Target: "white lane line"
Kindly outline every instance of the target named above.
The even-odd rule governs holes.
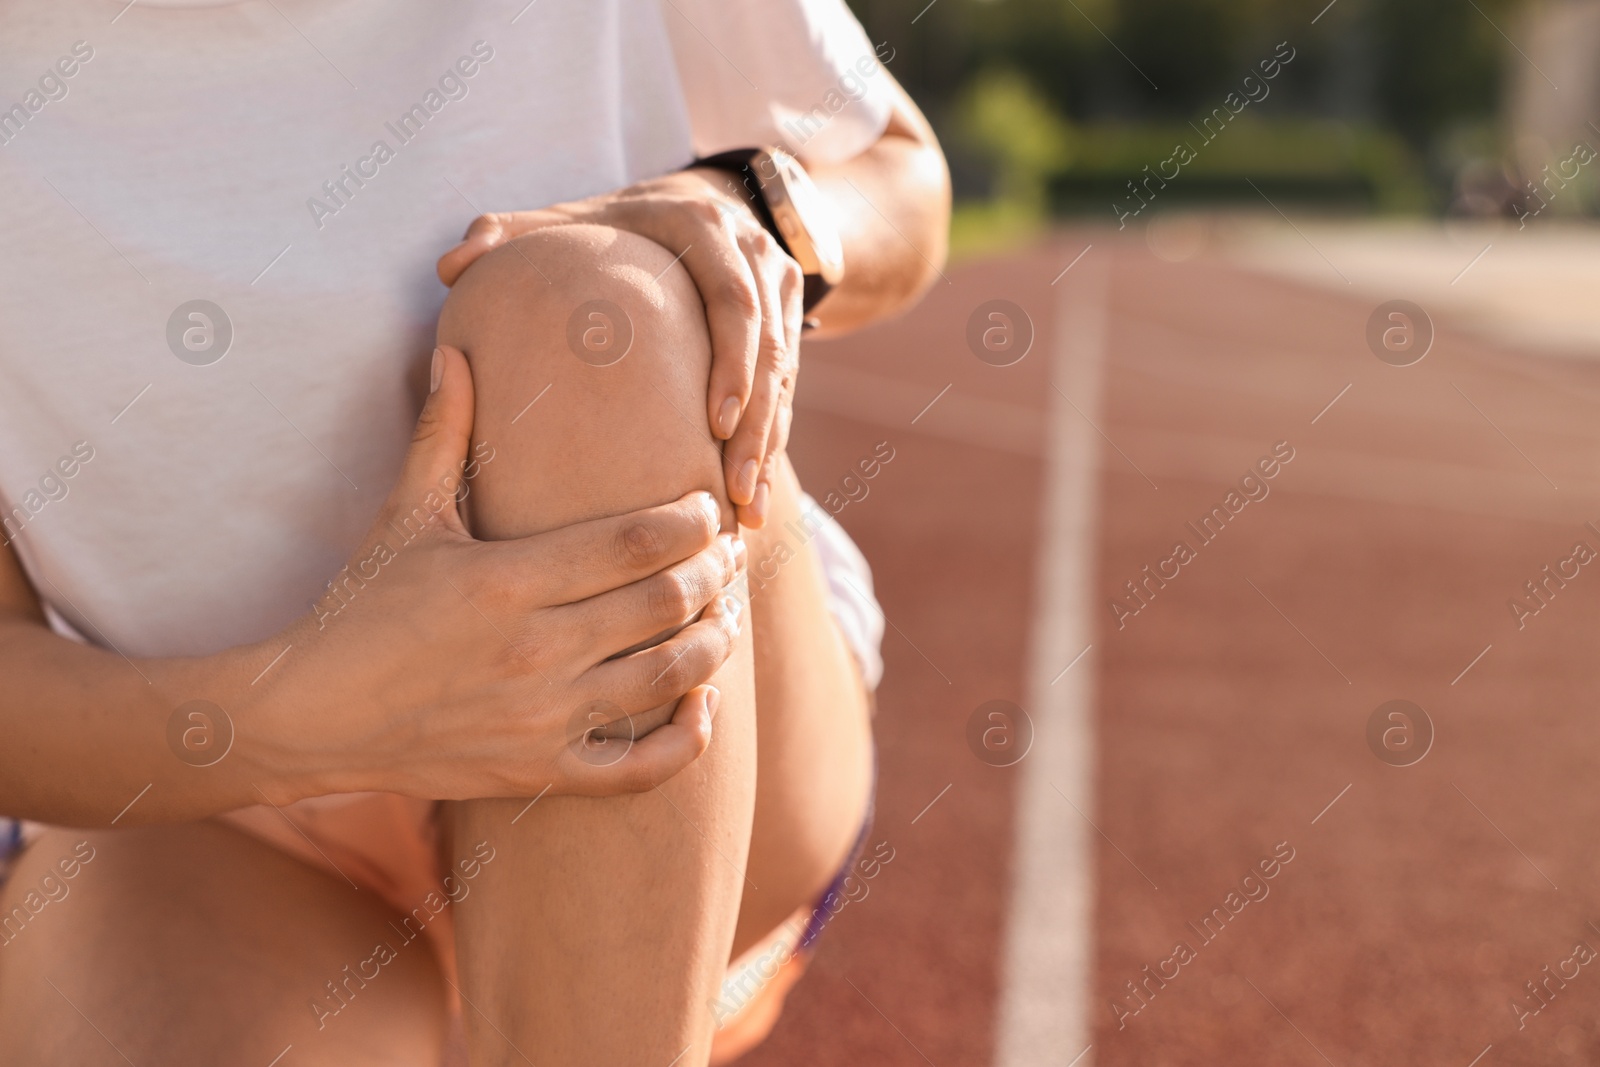
[[[1051,680],[1050,685],[1054,685],[1093,648],[1092,644],[1087,646],[1059,673]]]
[[[1048,391],[1051,407],[1047,437],[1043,529],[1035,575],[1039,596],[1030,636],[1028,706],[1036,730],[1033,748],[1019,766],[1013,878],[1003,953],[995,1067],[1060,1067],[1065,1050],[1080,1049],[1078,1067],[1093,1067],[1089,1015],[1092,956],[1093,828],[1074,809],[1093,815],[1093,670],[1060,672],[1061,649],[1085,648],[1091,642],[1098,476],[1105,444],[1092,423],[1099,421],[1107,331],[1110,256],[1084,261],[1076,284],[1063,290],[1056,306],[1051,378],[1063,388]]]
[[[1453,286],[1478,262],[1492,249],[1492,243],[1490,243],[1461,270],[1449,284]]]
[[[1051,285],[1054,286],[1068,272],[1092,249],[1093,245],[1089,244],[1052,280]]]

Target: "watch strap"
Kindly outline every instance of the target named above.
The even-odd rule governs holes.
[[[762,225],[774,238],[785,253],[793,258],[793,251],[772,214],[758,176],[751,165],[754,159],[764,151],[759,148],[742,148],[722,152],[694,160],[689,167],[706,167],[721,170],[740,178],[748,193],[748,200]],[[831,291],[832,285],[819,274],[806,274],[804,278],[803,310],[808,312]]]
[[[751,166],[751,162],[763,150],[756,148],[746,148],[726,151],[697,159],[691,163],[690,167],[707,167],[724,171],[741,178],[748,193],[748,198],[762,225],[775,238],[786,253],[792,255],[792,251],[783,235],[779,229],[763,194],[758,177]]]

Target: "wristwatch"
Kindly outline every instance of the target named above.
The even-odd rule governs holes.
[[[778,147],[735,149],[695,160],[689,167],[707,167],[725,171],[739,178],[740,190],[764,226],[799,265],[804,275],[804,311],[809,312],[844,277],[843,251],[838,229],[827,205],[812,179],[793,156]]]

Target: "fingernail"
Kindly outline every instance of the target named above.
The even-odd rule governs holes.
[[[708,492],[700,491],[696,493],[698,502],[703,511],[709,516],[714,529],[720,529],[721,521],[721,511],[720,506],[714,497]]]
[[[750,506],[751,511],[761,520],[765,521],[770,495],[768,482],[763,481],[756,488]]]
[[[436,392],[442,380],[444,359],[442,349],[436,347],[432,353],[430,393]]]
[[[732,551],[735,570],[743,570],[748,554],[748,549],[743,539],[736,537],[732,539]]]
[[[720,692],[717,688],[708,686],[706,697],[706,704],[709,715],[714,719],[720,700]]]
[[[472,248],[477,250],[474,254],[479,255],[495,246],[502,232],[498,229],[488,229],[466,237],[457,247],[463,249]]]
[[[741,631],[742,625],[742,613],[744,605],[737,595],[730,594],[723,597],[724,616],[734,636],[738,635]]]
[[[758,459],[751,459],[746,461],[740,470],[741,484],[741,491],[753,492],[760,465]]]
[[[733,533],[721,533],[719,539],[728,561],[731,565],[732,569],[737,570],[744,553],[742,541]]]
[[[731,437],[737,425],[741,406],[738,398],[731,396],[724,400],[719,410],[717,422],[717,434],[724,439]]]

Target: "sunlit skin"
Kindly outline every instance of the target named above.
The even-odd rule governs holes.
[[[844,860],[865,813],[872,769],[867,693],[831,620],[815,553],[806,547],[751,599],[740,577],[799,512],[799,487],[785,456],[800,338],[797,270],[716,172],[684,171],[576,204],[479,220],[437,268],[452,290],[440,319],[434,383],[403,473],[375,527],[414,510],[486,441],[508,441],[511,397],[560,394],[475,477],[467,515],[449,505],[331,622],[310,614],[268,640],[201,658],[134,661],[54,636],[14,555],[0,552],[1,811],[58,826],[22,854],[0,898],[5,910],[83,840],[96,851],[74,884],[71,922],[38,922],[0,952],[0,1062],[90,1064],[109,1054],[102,1029],[133,1062],[266,1062],[291,1043],[294,1064],[437,1064],[453,990],[428,952],[411,948],[321,1030],[305,1001],[344,965],[365,959],[395,914],[375,898],[207,817],[243,806],[370,789],[444,801],[450,863],[489,839],[497,856],[456,909],[458,978],[472,1063],[705,1063],[712,1050],[711,998],[729,960],[814,899]],[[944,161],[925,121],[899,90],[889,129],[856,159],[812,172],[843,233],[846,280],[816,311],[821,335],[844,332],[905,310],[939,276],[950,202]],[[602,373],[566,349],[566,315],[599,283],[636,321],[636,349]],[[174,761],[164,738],[173,706],[196,697],[226,705],[243,724],[226,759],[202,770]],[[638,716],[638,740],[610,767],[575,758],[568,737],[573,709],[602,700]],[[297,646],[258,686],[249,685],[288,643]]]

